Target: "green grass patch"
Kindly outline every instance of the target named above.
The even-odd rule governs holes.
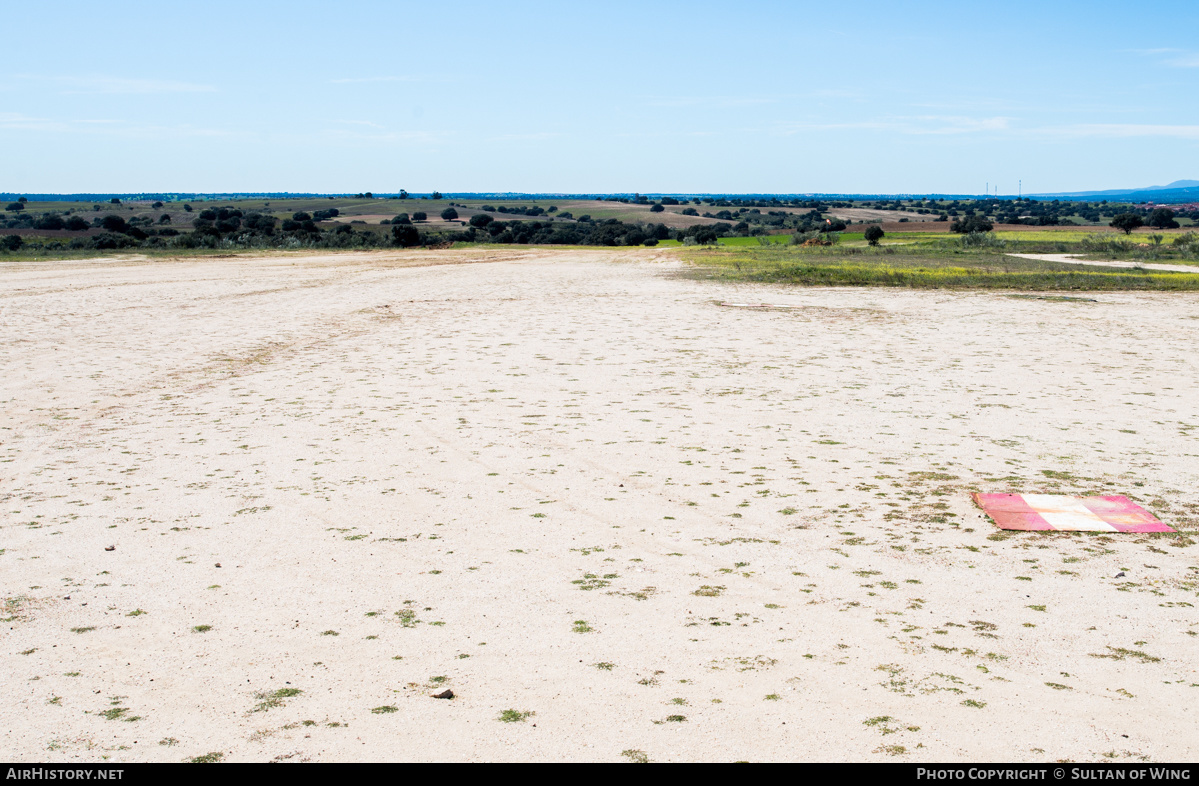
[[[829,247],[764,246],[752,245],[685,250],[682,257],[696,266],[689,275],[708,279],[814,286],[866,286],[934,289],[988,289],[1041,291],[1199,291],[1199,269],[1193,273],[1095,267],[1012,257],[994,248],[963,248],[954,241],[942,240],[879,248],[833,246]]]

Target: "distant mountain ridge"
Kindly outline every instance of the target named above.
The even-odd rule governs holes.
[[[1088,191],[1033,194],[1028,195],[1036,199],[1108,199],[1115,198],[1121,201],[1167,203],[1183,203],[1199,201],[1199,180],[1177,180],[1166,185],[1157,185],[1137,188]]]

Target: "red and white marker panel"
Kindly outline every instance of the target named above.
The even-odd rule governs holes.
[[[1033,531],[1082,531],[1143,533],[1176,531],[1161,522],[1153,515],[1123,496],[1076,497],[1064,495],[1026,494],[976,494],[971,495],[975,502],[1001,529]]]

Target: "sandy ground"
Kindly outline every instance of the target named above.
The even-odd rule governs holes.
[[[1045,261],[1092,266],[1167,271],[1192,273],[1199,272],[1199,267],[1192,265],[1181,265],[1157,263],[1146,263],[1134,261],[1094,260],[1082,259],[1081,255],[1061,254],[1030,254],[1010,253],[1009,256]]]
[[[1128,493],[1174,526],[1196,528],[1199,296],[1097,293],[1091,301],[984,293],[757,287],[683,278],[668,252],[517,249],[501,252],[428,252],[1,265],[0,576],[4,599],[0,751],[21,760],[181,760],[216,752],[231,760],[938,760],[1196,760],[1199,548],[1187,537],[998,533],[970,504],[969,490]],[[786,304],[781,310],[720,307],[720,301]]]

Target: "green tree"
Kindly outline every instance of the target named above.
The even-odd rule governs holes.
[[[412,221],[427,221],[427,214],[422,211],[414,211],[411,217]]]
[[[659,213],[664,211],[664,207],[660,204],[655,204],[650,207],[650,212]]]
[[[18,201],[19,202],[13,202],[6,205],[5,210],[7,211],[18,212],[24,210],[24,204]]]
[[[871,246],[877,246],[880,240],[886,235],[879,225],[872,225],[865,230],[864,237]]]
[[[18,251],[23,244],[22,238],[18,235],[8,235],[0,239],[0,248],[9,251]]]
[[[420,234],[417,229],[410,224],[393,225],[392,234],[394,243],[399,246],[404,247],[413,247],[421,244]]]
[[[1127,235],[1137,228],[1143,226],[1144,222],[1140,215],[1133,213],[1122,213],[1115,216],[1108,225],[1122,231]]]
[[[1179,228],[1180,224],[1175,219],[1175,214],[1173,210],[1159,207],[1153,211],[1150,215],[1147,223],[1151,226],[1160,229],[1170,229]]]
[[[453,220],[458,218],[458,214],[454,207],[448,207],[442,211],[441,210],[440,217],[444,220]]]
[[[950,226],[950,232],[965,234],[988,232],[993,229],[993,224],[986,217],[978,215],[972,215],[956,218]]]

